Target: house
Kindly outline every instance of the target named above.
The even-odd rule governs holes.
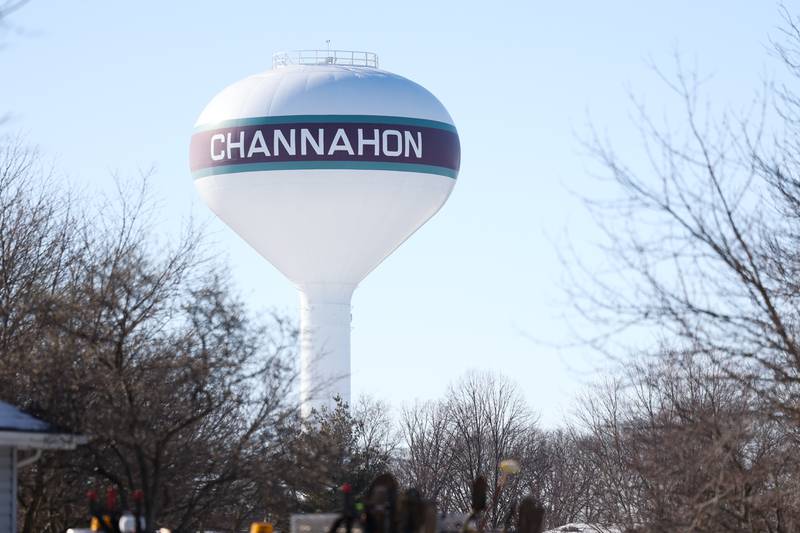
[[[87,441],[86,437],[60,432],[49,424],[25,413],[5,402],[0,402],[0,533],[16,532],[17,472],[38,460],[43,450],[64,449],[70,450]],[[19,451],[27,452],[23,458]]]

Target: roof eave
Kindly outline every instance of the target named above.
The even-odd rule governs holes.
[[[78,446],[87,443],[89,439],[85,436],[79,435],[60,433],[15,431],[0,431],[0,446],[8,446],[15,447],[19,449],[48,449],[73,450]]]

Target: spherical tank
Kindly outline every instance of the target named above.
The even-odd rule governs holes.
[[[279,55],[271,70],[245,78],[220,91],[199,115],[190,144],[190,165],[197,190],[213,212],[296,285],[301,294],[300,398],[306,415],[312,407],[329,406],[334,396],[350,401],[350,300],[354,289],[366,275],[441,208],[453,188],[459,168],[460,150],[457,132],[449,113],[430,92],[408,79],[377,68],[377,59],[371,54],[325,51]]]

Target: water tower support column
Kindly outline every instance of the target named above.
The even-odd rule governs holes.
[[[338,395],[346,402],[350,404],[350,347],[351,325],[351,300],[355,285],[337,284],[305,284],[300,287],[301,310],[300,315],[300,388],[301,411],[304,417],[308,416],[312,408],[326,406],[330,409],[334,405],[333,398]]]

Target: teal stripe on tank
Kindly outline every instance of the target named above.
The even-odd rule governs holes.
[[[444,122],[432,120],[393,116],[371,115],[289,115],[285,116],[273,116],[255,117],[226,120],[214,123],[198,125],[194,128],[197,132],[230,127],[241,126],[279,124],[326,123],[363,123],[380,124],[403,125],[435,128],[458,133],[454,125]]]
[[[386,170],[434,174],[456,179],[457,171],[443,167],[427,165],[404,163],[349,161],[297,161],[295,162],[284,162],[252,163],[209,167],[192,172],[193,178],[197,179],[213,175],[247,172],[287,170],[320,169],[380,170]]]

